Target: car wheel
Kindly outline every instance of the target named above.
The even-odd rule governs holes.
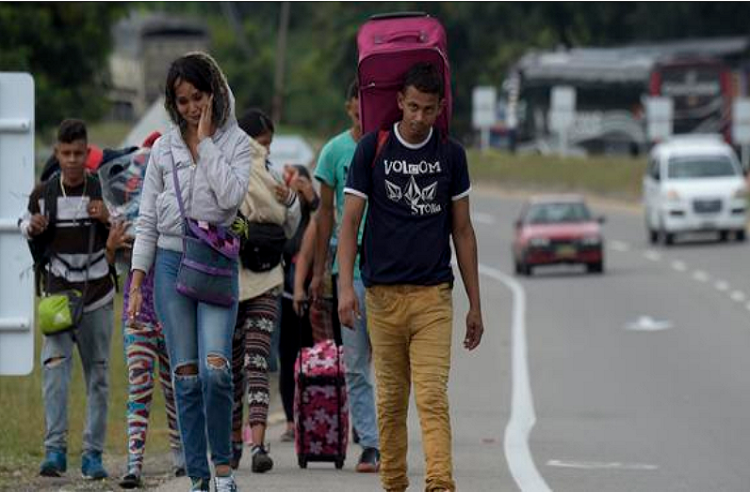
[[[741,242],[745,242],[746,238],[746,231],[743,229],[739,229],[741,230],[736,231],[735,237],[736,241]]]
[[[661,233],[661,238],[664,245],[668,246],[673,244],[674,242],[675,234],[673,233],[667,232],[666,230],[662,230]]]
[[[524,275],[527,276],[531,274],[531,269],[532,267],[526,262],[522,260],[518,260],[516,264],[517,273],[520,275]]]
[[[649,242],[650,244],[654,244],[658,243],[659,235],[658,231],[649,228],[648,231],[648,236]]]
[[[719,241],[722,242],[727,242],[728,240],[729,235],[728,231],[724,230],[721,230],[719,234]]]
[[[515,269],[514,267],[515,273],[515,274],[519,275],[523,274],[523,265],[517,260],[515,260],[514,263]]]
[[[600,262],[589,263],[586,265],[588,273],[603,273],[604,269],[604,266],[602,261],[598,261]]]

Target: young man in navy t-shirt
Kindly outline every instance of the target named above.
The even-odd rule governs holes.
[[[456,490],[452,475],[451,434],[447,387],[450,365],[452,330],[452,274],[450,240],[452,236],[470,307],[466,319],[465,347],[471,351],[480,343],[483,331],[479,289],[476,240],[470,218],[468,194],[471,188],[464,149],[433,126],[443,106],[444,89],[442,75],[430,64],[418,63],[408,71],[397,100],[403,117],[390,131],[367,134],[358,144],[347,179],[346,196],[338,249],[340,269],[339,314],[342,324],[350,324],[361,313],[353,287],[354,260],[357,252],[357,233],[364,209],[368,205],[361,259],[362,280],[367,288],[366,307],[377,380],[378,423],[381,449],[381,481],[386,490],[403,491],[408,487],[406,454],[407,438],[406,425],[410,385],[413,380],[422,429],[426,464],[426,490]]]

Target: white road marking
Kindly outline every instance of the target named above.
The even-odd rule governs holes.
[[[659,466],[648,464],[632,463],[610,462],[571,461],[558,460],[549,460],[547,463],[548,466],[591,470],[601,469],[612,470],[626,470],[645,471],[658,470]]]
[[[472,212],[471,217],[473,222],[485,224],[490,225],[495,224],[495,218],[493,215],[479,212]]]
[[[626,252],[630,251],[631,247],[629,244],[621,241],[615,240],[613,240],[608,242],[608,244],[609,248],[615,251],[622,252]]]
[[[705,282],[709,280],[709,275],[705,272],[700,270],[696,270],[691,277],[695,280],[701,282]]]
[[[646,250],[648,251],[644,252],[644,257],[649,260],[652,261],[657,261],[661,260],[661,254],[653,250]]]
[[[734,301],[740,303],[745,301],[746,297],[745,293],[741,291],[736,290],[731,293],[730,298]]]
[[[635,331],[647,331],[651,332],[665,330],[673,327],[672,323],[668,321],[659,321],[654,319],[649,316],[641,316],[634,322],[632,322],[625,325],[625,329]]]
[[[720,280],[716,282],[714,286],[717,290],[722,292],[726,291],[730,289],[730,287],[729,283],[723,280]]]
[[[671,263],[672,268],[677,271],[681,272],[685,272],[687,270],[687,266],[684,262],[679,260],[676,260]]]
[[[536,420],[528,368],[526,330],[526,297],[524,288],[518,281],[499,270],[480,264],[479,273],[504,284],[513,292],[512,347],[512,391],[511,414],[504,434],[504,451],[511,475],[522,492],[552,492],[550,488],[536,468],[529,445],[529,436]]]

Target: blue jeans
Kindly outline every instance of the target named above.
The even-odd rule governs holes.
[[[76,330],[44,338],[41,354],[46,429],[44,443],[46,448],[67,449],[68,422],[67,407],[74,346],[77,346],[82,363],[86,385],[87,406],[82,448],[84,452],[103,452],[106,433],[108,401],[108,364],[114,320],[113,305],[111,302],[95,310],[84,314],[81,322]]]
[[[341,330],[346,370],[345,375],[353,424],[360,438],[360,446],[365,447],[379,448],[378,434],[371,364],[372,359],[371,355],[372,349],[366,322],[365,288],[361,280],[354,280],[354,287],[358,302],[361,315],[360,319],[355,319],[355,325],[352,329],[342,326]]]
[[[180,253],[158,248],[155,265],[154,298],[157,315],[163,326],[169,358],[171,363],[178,419],[188,476],[195,478],[211,478],[211,473],[206,456],[210,447],[214,465],[229,465],[231,456],[231,421],[233,398],[232,374],[230,366],[233,330],[237,313],[237,305],[227,308],[196,301],[177,292],[175,285],[181,257]],[[210,364],[207,359],[213,355],[224,359],[221,366]],[[197,366],[198,374],[181,374],[179,369]],[[238,289],[238,278],[235,274],[233,288],[236,296]]]

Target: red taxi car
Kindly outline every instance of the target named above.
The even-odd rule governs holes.
[[[603,239],[601,225],[604,221],[603,217],[593,218],[583,197],[576,195],[533,196],[523,207],[521,213],[515,224],[515,234],[512,247],[516,274],[531,275],[534,266],[558,264],[585,264],[589,273],[602,273],[604,269]]]

